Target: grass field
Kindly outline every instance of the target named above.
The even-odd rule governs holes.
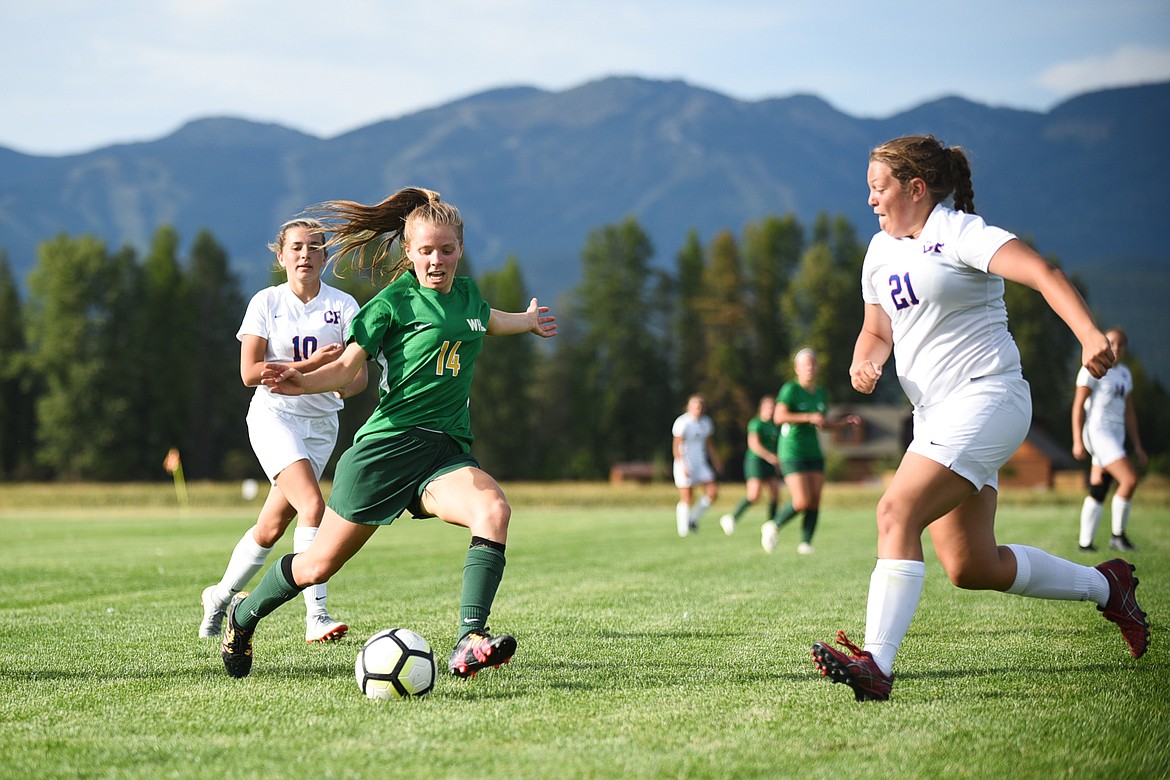
[[[844,628],[860,644],[875,546],[874,491],[829,486],[814,556],[797,556],[795,528],[785,528],[776,555],[765,555],[758,544],[762,509],[751,508],[736,536],[723,536],[716,519],[742,497],[740,485],[727,485],[699,535],[681,540],[674,533],[672,487],[508,486],[514,509],[507,573],[496,602],[492,627],[517,635],[520,648],[513,663],[466,682],[443,676],[426,700],[377,703],[362,698],[353,679],[353,660],[362,640],[382,628],[405,625],[430,638],[442,665],[453,641],[466,532],[432,521],[403,520],[384,530],[330,583],[330,611],[351,624],[350,638],[330,646],[305,646],[302,601],[287,604],[259,626],[252,676],[237,681],[224,675],[216,643],[195,638],[201,589],[218,577],[236,540],[251,522],[259,502],[243,502],[234,486],[194,485],[190,513],[180,513],[165,486],[0,486],[0,686],[0,774],[9,777],[397,777],[653,778],[796,777],[1170,777],[1170,505],[1164,490],[1139,493],[1131,523],[1142,605],[1152,617],[1152,648],[1140,662],[1131,659],[1117,630],[1088,603],[1049,602],[954,589],[928,551],[926,587],[915,623],[900,653],[892,701],[856,704],[848,688],[823,681],[810,663],[808,647]],[[1105,558],[1075,551],[1079,496],[1005,494],[997,523],[1001,540],[1032,544],[1088,564]]]

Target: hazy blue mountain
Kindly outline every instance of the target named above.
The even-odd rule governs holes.
[[[461,208],[467,224],[467,249],[477,271],[497,267],[511,253],[519,258],[532,291],[549,298],[577,281],[579,252],[589,231],[633,215],[656,243],[658,264],[669,268],[689,229],[697,229],[704,243],[722,228],[739,233],[745,223],[767,215],[793,212],[808,226],[820,212],[846,215],[864,238],[877,228],[866,201],[865,168],[869,148],[897,134],[927,132],[971,150],[977,207],[988,220],[1026,236],[1090,282],[1108,274],[1114,301],[1092,300],[1112,322],[1133,309],[1118,275],[1140,271],[1146,283],[1132,293],[1147,300],[1170,289],[1161,231],[1166,207],[1157,196],[1170,178],[1170,83],[1101,91],[1076,97],[1045,113],[990,107],[958,98],[939,99],[886,119],[855,118],[810,95],[746,102],[676,81],[609,78],[560,92],[518,87],[495,90],[324,140],[282,127],[222,117],[193,121],[166,138],[59,157],[33,157],[0,148],[0,242],[20,276],[35,263],[36,244],[60,232],[96,234],[116,246],[129,243],[143,250],[159,223],[175,224],[185,242],[206,227],[225,245],[248,290],[262,285],[271,257],[264,247],[282,221],[312,203],[333,197],[374,202],[407,184],[430,187]],[[1169,375],[1170,348],[1136,338],[1134,348]],[[1160,316],[1160,334],[1170,330],[1170,316],[1162,304],[1148,307]]]

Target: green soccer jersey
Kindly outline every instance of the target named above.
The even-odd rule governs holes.
[[[446,294],[421,286],[413,273],[408,271],[381,291],[359,311],[350,328],[350,338],[377,361],[381,370],[378,407],[355,436],[355,441],[372,435],[392,436],[417,427],[447,433],[467,452],[473,442],[468,404],[475,363],[487,331],[490,309],[471,277],[455,277],[451,291]]]
[[[769,452],[776,452],[779,434],[779,428],[770,420],[765,420],[757,416],[751,419],[747,426],[747,434],[756,433],[762,447]],[[746,452],[746,456],[753,461],[769,465],[749,448]]]
[[[806,460],[819,459],[823,457],[816,426],[810,423],[783,423],[781,427],[778,453],[781,461]],[[790,412],[801,414],[818,412],[825,415],[827,407],[826,393],[823,387],[817,387],[811,393],[801,386],[797,380],[786,382],[781,388],[776,399],[778,404],[784,404]]]

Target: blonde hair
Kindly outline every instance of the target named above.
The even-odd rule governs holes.
[[[323,237],[327,230],[326,226],[317,219],[305,217],[297,217],[287,221],[280,226],[276,236],[273,241],[267,244],[268,249],[274,253],[275,259],[273,270],[280,270],[280,255],[283,250],[289,231],[294,228],[303,228],[308,230],[312,233],[320,233]],[[328,257],[328,251],[326,247],[326,257]]]
[[[346,200],[330,200],[310,207],[307,211],[320,217],[325,229],[333,234],[326,245],[337,247],[337,258],[339,262],[344,258],[354,270],[387,273],[396,278],[409,266],[404,249],[410,242],[413,225],[419,222],[453,228],[459,245],[463,244],[464,224],[457,208],[441,201],[439,192],[417,187],[406,187],[377,204],[366,205]],[[395,240],[399,245],[400,256],[390,264],[388,258]]]

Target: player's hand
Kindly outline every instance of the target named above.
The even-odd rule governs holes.
[[[1082,442],[1074,442],[1072,449],[1072,455],[1077,460],[1083,460],[1086,458],[1087,454],[1086,450]]]
[[[854,363],[850,368],[850,377],[853,388],[859,392],[866,394],[872,393],[882,373],[882,367],[869,360],[862,360]]]
[[[543,338],[550,338],[557,335],[557,328],[555,315],[550,314],[550,308],[546,306],[540,306],[537,298],[533,297],[530,302],[527,311],[533,318],[535,324],[530,329],[531,332]]]
[[[1082,364],[1094,378],[1100,378],[1111,368],[1116,364],[1116,358],[1106,336],[1098,330],[1082,342]]]
[[[285,364],[277,363],[266,363],[261,375],[261,383],[270,389],[273,393],[281,395],[299,395],[303,394],[304,375],[299,371]]]

